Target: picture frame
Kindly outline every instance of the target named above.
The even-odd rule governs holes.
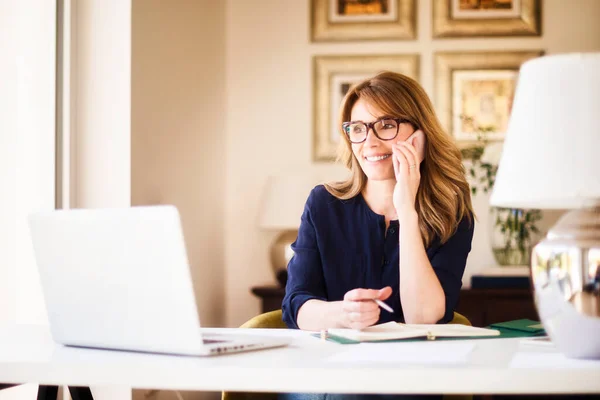
[[[432,7],[432,33],[434,38],[511,36],[541,36],[541,0],[433,0]]]
[[[311,41],[316,42],[362,40],[407,40],[416,38],[416,4],[415,0],[311,0],[310,6],[311,24]]]
[[[313,161],[335,161],[341,138],[342,138],[338,119],[339,109],[345,95],[352,85],[383,71],[391,71],[400,73],[417,80],[419,79],[419,54],[400,54],[398,55],[346,55],[326,56],[322,55],[313,57]]]
[[[485,130],[486,141],[502,141],[505,135],[520,67],[525,61],[542,56],[544,52],[540,50],[526,51],[496,52],[439,52],[434,55],[434,97],[435,107],[443,127],[454,137],[461,151],[478,146],[478,132]]]

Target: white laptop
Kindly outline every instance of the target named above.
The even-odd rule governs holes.
[[[210,355],[283,346],[290,342],[288,337],[262,336],[244,330],[234,335],[209,334],[201,330],[179,214],[174,206],[144,206],[127,208],[60,210],[37,213],[28,217],[35,256],[40,275],[52,336],[57,343],[73,346],[187,355]]]

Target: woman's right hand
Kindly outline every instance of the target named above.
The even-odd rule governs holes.
[[[392,288],[388,286],[379,290],[369,289],[354,289],[346,293],[342,302],[343,320],[346,327],[353,329],[362,329],[375,324],[379,320],[380,308],[373,300],[375,299],[384,300],[390,297],[392,293]]]

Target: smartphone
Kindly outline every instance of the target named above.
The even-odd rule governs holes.
[[[423,161],[424,157],[425,140],[425,136],[423,132],[421,130],[417,130],[406,139],[406,142],[410,143],[413,139],[414,138],[416,138],[413,144],[413,145],[417,151],[417,152],[419,159],[419,163]]]

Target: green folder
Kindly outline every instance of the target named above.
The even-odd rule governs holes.
[[[433,340],[437,341],[463,340],[480,339],[516,338],[523,337],[527,337],[542,336],[546,334],[540,322],[527,319],[516,320],[492,324],[486,328],[499,330],[500,336],[482,336],[460,337],[438,337]],[[327,334],[327,340],[342,344],[357,344],[361,342],[333,335]],[[422,337],[417,338],[399,339],[380,341],[371,341],[367,343],[405,342],[426,341],[429,339]],[[317,333],[314,337],[320,337]]]
[[[542,325],[539,321],[535,321],[527,319],[521,319],[505,322],[492,324],[488,327],[499,330],[501,333],[501,337],[503,334],[510,335],[515,335],[510,337],[519,337],[538,336],[546,334],[544,329]]]

